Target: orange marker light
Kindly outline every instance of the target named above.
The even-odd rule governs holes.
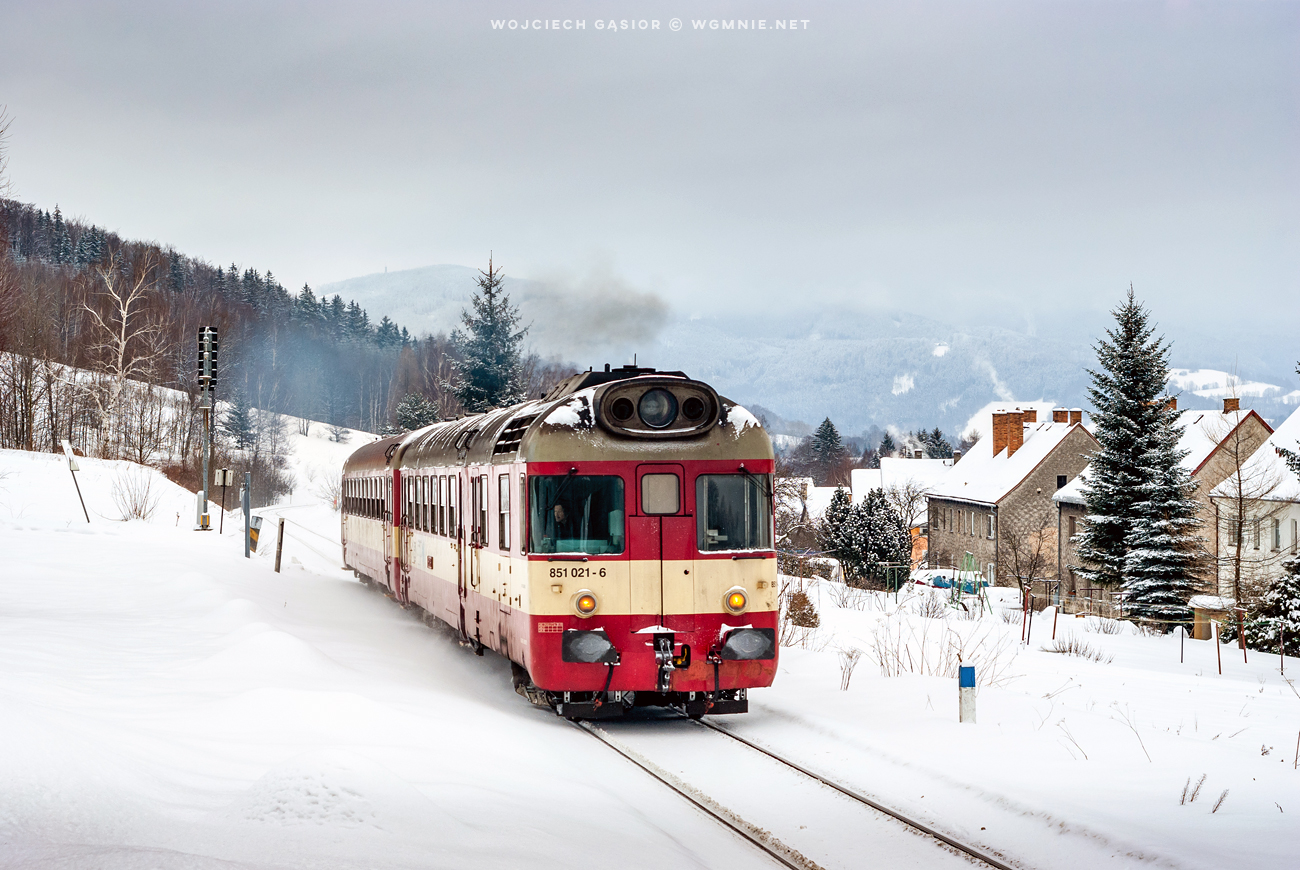
[[[594,612],[597,607],[597,601],[594,595],[586,593],[578,596],[575,601],[575,607],[580,614],[584,615],[588,615]]]
[[[743,590],[734,590],[727,594],[726,603],[727,609],[733,612],[738,613],[744,610],[747,605],[747,597]]]

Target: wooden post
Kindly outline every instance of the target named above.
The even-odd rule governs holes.
[[[1219,638],[1219,622],[1216,620],[1212,622],[1213,629],[1212,633],[1216,651],[1216,657],[1218,664],[1218,674],[1222,675],[1221,645]]]
[[[1032,592],[1028,597],[1027,601],[1028,601],[1027,613],[1028,623],[1025,634],[1025,643],[1028,644],[1032,633],[1033,599]]]
[[[1060,605],[1059,603],[1054,611],[1053,625],[1052,632],[1051,640],[1055,640],[1057,622],[1057,618],[1059,614]]]
[[[1184,663],[1184,649],[1186,633],[1186,628],[1180,625],[1179,627],[1180,631],[1180,664]]]
[[[1279,641],[1280,673],[1284,675],[1285,658],[1284,647],[1285,628],[1280,626],[1279,631],[1280,636]]]
[[[1244,608],[1237,608],[1238,615],[1239,631],[1238,630],[1240,647],[1243,654],[1243,662],[1248,664],[1247,656],[1247,652],[1244,635]]]
[[[278,532],[275,562],[275,572],[279,574],[281,567],[281,558],[284,535],[284,531],[285,519],[280,516],[278,524]]]

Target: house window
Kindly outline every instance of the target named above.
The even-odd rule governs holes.
[[[1298,550],[1298,545],[1300,545],[1298,541],[1298,534],[1300,534],[1300,528],[1298,528],[1298,521],[1292,518],[1291,523],[1291,553],[1296,554]]]
[[[1077,533],[1076,517],[1070,516],[1068,519],[1068,535],[1071,540]]]
[[[995,524],[995,517],[992,513],[986,516],[987,522],[987,538],[991,540],[994,538],[996,525]]]
[[[1280,520],[1275,518],[1271,521],[1272,525],[1272,550],[1277,551],[1281,550],[1282,546],[1282,542],[1281,525]]]
[[[989,585],[991,586],[995,585],[996,576],[995,569],[995,563],[987,563],[986,570],[986,579]]]
[[[1261,520],[1256,519],[1253,524],[1253,548],[1257,550],[1260,548],[1261,528]]]
[[[1058,490],[1066,486],[1069,478],[1065,475],[1058,475],[1056,479],[1056,487]]]

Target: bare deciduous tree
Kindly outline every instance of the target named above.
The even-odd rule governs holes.
[[[154,259],[152,254],[147,255],[130,276],[123,274],[117,255],[110,254],[106,261],[95,269],[101,286],[98,294],[106,304],[107,314],[88,304],[84,305],[93,336],[91,351],[96,360],[99,375],[91,385],[90,396],[95,405],[99,423],[98,453],[102,457],[110,457],[110,439],[114,417],[117,413],[129,380],[150,380],[151,369],[165,355],[160,324],[148,316],[145,309],[148,294],[153,288],[151,276]]]
[[[916,528],[920,523],[920,518],[927,510],[928,492],[925,486],[914,479],[910,478],[903,482],[891,485],[884,490],[885,499],[903,519],[908,529]]]
[[[1030,588],[1034,581],[1048,579],[1048,570],[1054,564],[1056,530],[1054,521],[1049,511],[1045,510],[1040,513],[1031,512],[1020,516],[1013,514],[999,515],[999,572],[1015,579],[1022,593]]]

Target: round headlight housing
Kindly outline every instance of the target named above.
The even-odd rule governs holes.
[[[689,420],[693,422],[699,421],[705,414],[706,406],[704,400],[696,396],[689,396],[682,404],[682,414]]]
[[[678,409],[678,403],[676,397],[666,389],[654,388],[643,394],[638,403],[638,412],[642,421],[652,429],[662,429],[671,425],[677,417]]]
[[[748,605],[747,592],[741,587],[732,587],[724,596],[723,603],[726,610],[734,614],[738,614],[744,611]]]
[[[610,412],[612,417],[620,423],[625,423],[632,417],[635,412],[635,408],[631,400],[626,397],[620,397],[610,404]]]
[[[590,616],[596,612],[599,606],[598,600],[594,594],[589,590],[581,590],[573,597],[573,605],[575,610],[579,616],[584,617]]]

